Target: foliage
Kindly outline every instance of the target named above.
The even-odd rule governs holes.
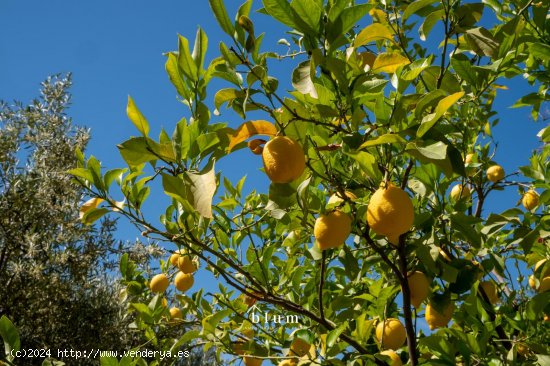
[[[494,102],[503,79],[524,75],[535,90],[516,103],[514,107],[531,106],[534,120],[548,97],[549,30],[547,2],[498,1],[471,2],[429,0],[357,3],[346,0],[263,0],[258,18],[268,16],[292,29],[279,43],[287,45],[290,51],[284,55],[262,50],[263,37],[250,17],[253,1],[245,1],[232,22],[222,0],[210,0],[212,11],[233,45],[219,44],[220,55],[205,65],[208,36],[199,28],[192,50],[188,39],[179,35],[178,51],[167,53],[166,71],[183,104],[189,107],[189,116],[178,121],[171,136],[164,129],[157,140],[149,135],[149,124],[131,98],[128,103],[128,116],[140,134],[118,145],[127,167],[103,172],[96,158],[80,159],[80,167],[70,173],[103,204],[88,211],[83,220],[91,222],[114,210],[142,228],[145,236],[172,243],[172,248],[193,256],[221,282],[216,293],[195,289],[182,293],[166,293],[182,310],[185,320],[197,325],[176,342],[159,336],[170,324],[160,303],[161,295],[152,296],[146,285],[147,278],[128,269],[129,261],[120,262],[133,310],[138,313],[137,327],[166,350],[190,342],[234,356],[237,363],[245,353],[278,363],[298,339],[316,349],[302,358],[300,364],[360,365],[386,364],[373,330],[382,319],[399,318],[405,326],[408,342],[397,350],[402,360],[414,365],[548,363],[549,324],[542,322],[550,294],[534,292],[526,284],[535,262],[550,258],[548,202],[550,198],[549,129],[539,133],[544,145],[535,152],[526,166],[494,183],[484,173],[499,158],[491,133],[499,121]],[[232,152],[246,146],[245,139],[273,133],[266,123],[299,143],[305,151],[307,170],[292,183],[271,183],[268,192],[244,191],[245,179],[233,183],[213,170],[215,161],[232,160]],[[414,226],[392,243],[372,231],[365,219],[371,195],[389,181],[406,191],[415,208]],[[352,219],[351,237],[337,249],[320,250],[312,238],[315,219],[338,208]],[[425,273],[431,286],[430,312],[453,315],[451,325],[429,332],[424,321],[424,305],[413,312],[407,275],[411,270]],[[519,196],[532,187],[540,193],[539,207],[530,211],[516,207],[513,201],[505,212],[489,212],[485,205],[488,196],[498,196],[503,189],[517,189]],[[153,187],[161,187],[171,201],[158,223],[141,210]],[[247,331],[256,313],[296,315],[300,324],[253,324],[254,334]],[[234,128],[216,120],[225,104],[244,121]],[[500,301],[493,306],[479,284],[482,279],[496,282]],[[217,90],[210,107],[206,92],[212,79],[222,79],[228,86]],[[457,200],[448,196],[453,185],[461,184],[473,193]],[[273,74],[273,61],[294,66],[292,73]],[[123,209],[111,194],[113,182],[125,196]],[[166,257],[159,270],[173,276],[176,272]],[[291,80],[293,90],[285,94],[278,86]],[[249,145],[255,154],[264,140],[255,139]],[[335,191],[344,199],[339,202],[325,203]],[[250,169],[262,164],[250,153]],[[248,120],[248,115],[260,115],[267,120]],[[535,275],[542,278],[549,263]]]
[[[48,78],[42,85],[41,97],[27,106],[20,103],[11,106],[3,102],[0,106],[0,280],[2,287],[0,294],[0,315],[10,318],[19,330],[21,348],[80,349],[126,347],[133,341],[124,329],[127,325],[113,280],[107,274],[112,267],[114,258],[109,256],[116,253],[117,243],[113,236],[115,221],[106,219],[98,226],[85,226],[80,223],[78,211],[83,194],[82,188],[72,182],[65,172],[76,165],[75,150],[84,148],[89,138],[87,130],[74,127],[71,120],[65,113],[70,101],[68,90],[71,84],[70,76],[64,77]],[[25,362],[35,364],[42,361],[37,358]],[[79,364],[87,364],[81,360]]]

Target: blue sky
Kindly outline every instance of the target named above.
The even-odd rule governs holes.
[[[131,95],[150,123],[154,136],[164,127],[170,134],[179,118],[188,116],[187,108],[176,100],[176,93],[165,73],[163,52],[174,50],[177,46],[177,33],[193,39],[199,24],[205,30],[209,38],[207,62],[217,55],[217,46],[220,40],[229,41],[228,37],[219,30],[206,0],[187,1],[163,0],[154,2],[142,0],[95,1],[91,2],[61,0],[41,1],[1,0],[0,5],[0,99],[28,101],[37,95],[39,85],[49,74],[73,72],[72,107],[69,113],[77,124],[91,128],[92,136],[87,153],[95,155],[108,169],[124,165],[115,145],[138,133],[125,115],[127,96]],[[529,109],[509,109],[516,99],[529,92],[529,85],[520,78],[504,82],[510,89],[498,91],[496,107],[500,115],[500,123],[493,131],[499,146],[496,159],[509,173],[526,164],[532,150],[540,145],[535,134],[544,127],[542,123],[534,123],[530,118]],[[217,164],[217,169],[234,181],[247,174],[246,191],[253,188],[266,193],[269,183],[259,170],[262,159],[244,150]],[[275,44],[278,39],[284,37],[284,29],[262,14],[253,14],[257,33],[267,32],[264,46],[286,52],[285,47]],[[488,201],[486,209],[499,212],[514,205],[519,198],[514,187],[504,192],[495,192]],[[299,61],[289,60],[274,69],[287,80],[281,80],[281,86],[289,85],[290,71]],[[131,225],[120,219],[119,238],[133,240],[138,234]],[[241,122],[234,114],[222,111],[221,117],[213,116],[213,122],[228,122],[234,127]],[[196,282],[200,286],[213,284],[211,276],[201,273]],[[226,0],[230,14],[234,14],[240,1]],[[158,191],[149,200],[160,209],[155,199],[163,195]],[[260,1],[255,1],[254,10],[260,8]],[[159,215],[151,215],[151,219],[156,223]]]

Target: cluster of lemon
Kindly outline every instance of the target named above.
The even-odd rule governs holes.
[[[467,185],[457,184],[451,189],[450,196],[452,201],[456,202],[460,200],[468,201],[471,197],[472,191]],[[527,210],[531,211],[539,205],[539,194],[533,189],[529,189],[523,195],[521,200],[522,204]],[[497,183],[501,181],[505,178],[505,172],[501,165],[491,165],[486,171],[487,180],[493,183]],[[480,169],[470,166],[476,163],[477,158],[475,154],[470,153],[466,155],[464,160],[466,167],[466,174],[471,177],[477,175]]]
[[[174,275],[174,284],[177,290],[184,292],[189,290],[194,285],[194,278],[193,274],[197,269],[197,265],[191,256],[185,254],[180,250],[172,254],[169,261],[172,266],[177,267],[179,271]],[[168,276],[164,273],[161,273],[156,275],[150,280],[149,285],[151,292],[156,293],[164,293],[168,287],[170,283]],[[172,307],[169,311],[171,319],[175,321],[182,318],[181,310],[177,307]],[[165,297],[162,301],[163,306],[167,306],[167,301]]]

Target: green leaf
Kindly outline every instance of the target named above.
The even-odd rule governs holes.
[[[106,214],[110,212],[110,210],[106,208],[95,208],[88,210],[83,216],[81,221],[86,225],[90,225],[92,224]]]
[[[296,69],[294,69],[292,76],[292,84],[294,88],[298,91],[303,94],[308,94],[312,97],[316,99],[318,98],[317,92],[314,84],[312,78],[314,75],[314,66],[313,61],[308,60],[300,63]]]
[[[167,60],[165,64],[165,69],[168,75],[171,82],[180,96],[185,99],[189,99],[191,96],[190,92],[187,87],[179,71],[177,57],[174,53],[171,52],[167,54]]]
[[[535,321],[538,319],[540,319],[544,309],[550,304],[550,291],[547,291],[536,295],[531,299],[529,301],[526,308],[526,318],[529,320]]]
[[[321,8],[316,0],[292,0],[290,4],[291,9],[295,11],[295,16],[298,16],[302,22],[306,25],[313,34],[317,34],[321,23],[321,17],[323,9]]]
[[[467,216],[461,213],[455,213],[451,215],[451,224],[454,229],[463,235],[464,239],[465,239],[475,248],[480,248],[482,242],[480,234],[474,227],[479,220],[479,219],[471,216]]]
[[[206,335],[206,334],[210,334],[216,332],[216,327],[219,323],[221,321],[226,317],[232,314],[234,312],[230,309],[224,309],[215,313],[211,315],[206,316],[202,321],[202,327],[203,325],[202,333]]]
[[[229,17],[226,10],[223,0],[209,0],[209,3],[212,10],[216,19],[223,31],[227,34],[232,37],[234,36],[234,30],[235,32],[234,26]]]
[[[335,6],[332,7],[329,13],[329,22],[327,26],[327,39],[332,42],[341,36],[346,34],[357,22],[365,16],[372,7],[372,4],[361,4],[345,8],[341,11],[337,11]]]
[[[486,29],[482,27],[472,29],[468,29],[465,34],[465,38],[468,44],[476,54],[483,56],[487,56],[492,57],[497,54],[498,50],[500,44],[493,36],[491,32]]]
[[[417,132],[417,137],[422,137],[428,130],[432,128],[435,124],[448,110],[451,107],[464,95],[464,92],[458,92],[448,96],[444,98],[439,101],[434,113],[428,115],[424,117],[420,126]]]
[[[400,77],[400,79],[407,81],[411,81],[418,77],[421,73],[424,70],[431,65],[432,57],[427,57],[429,58],[420,59],[413,62],[406,67]]]
[[[135,104],[132,98],[128,95],[127,111],[127,115],[134,125],[135,125],[139,132],[141,132],[143,136],[147,136],[149,132],[149,125],[147,121]]]
[[[392,30],[386,25],[381,23],[373,23],[366,27],[358,34],[353,43],[353,47],[357,48],[367,44],[373,41],[384,40],[394,41],[393,38],[394,35]]]
[[[538,58],[544,61],[546,60],[550,60],[550,46],[546,44],[539,42],[537,42],[530,45],[529,50],[530,54],[534,57]]]
[[[106,188],[109,189],[109,188],[113,181],[115,181],[115,180],[119,183],[120,183],[123,175],[128,170],[125,168],[123,169],[113,169],[106,172],[104,176],[104,183]]]
[[[456,73],[460,78],[468,83],[468,85],[475,87],[477,84],[477,80],[475,71],[472,68],[469,58],[463,54],[455,54],[451,59],[451,65]]]
[[[217,188],[216,177],[214,169],[214,163],[212,162],[199,174],[188,172],[186,174],[187,178],[191,181],[190,192],[193,199],[192,204],[195,209],[202,216],[206,218],[212,218],[212,202],[214,194]]]
[[[206,33],[199,27],[197,31],[192,57],[200,74],[202,75],[204,62],[208,45],[208,39]]]
[[[381,174],[377,168],[377,160],[372,154],[362,151],[354,153],[352,152],[345,153],[354,159],[358,163],[361,168],[370,178],[374,180],[379,180],[375,178],[377,178]]]
[[[397,134],[393,134],[389,133],[391,134],[387,134],[380,136],[379,136],[362,144],[359,148],[360,149],[364,149],[370,147],[379,145],[384,144],[403,144],[407,142],[404,138]]]
[[[406,147],[406,151],[410,152],[414,151],[419,153],[423,157],[429,160],[444,160],[447,155],[447,145],[440,141],[433,144],[425,146],[422,145],[418,142],[412,142],[408,143]]]
[[[224,103],[229,102],[237,98],[244,98],[245,94],[243,91],[231,88],[220,89],[215,95],[214,100],[215,107],[216,109],[214,114],[219,115],[219,109]]]
[[[181,178],[166,174],[161,174],[162,178],[162,183],[165,194],[173,198],[179,202],[185,204],[183,205],[188,205],[188,193],[187,187],[183,179]]]
[[[149,150],[147,141],[145,137],[136,137],[128,140],[117,146],[123,158],[129,166],[138,166],[144,163],[159,159]]]
[[[402,18],[403,22],[405,22],[409,17],[417,12],[423,8],[432,4],[438,2],[438,0],[418,0],[408,5],[403,13]]]
[[[347,321],[342,324],[336,328],[330,331],[327,336],[326,345],[327,349],[329,349],[337,342],[338,338],[346,329],[348,325]]]
[[[20,347],[20,342],[19,333],[17,329],[11,321],[4,315],[0,319],[0,337],[3,339],[6,358],[10,362],[15,358],[10,354],[13,350],[14,352],[19,351]]]
[[[459,21],[458,24],[460,28],[468,28],[473,26],[480,21],[483,13],[484,7],[483,3],[470,3],[468,4],[463,4],[456,10],[455,14]]]
[[[112,356],[108,356],[110,357],[101,357],[100,362],[100,366],[118,366],[119,364],[117,358]]]
[[[189,79],[193,81],[198,81],[198,70],[194,60],[191,56],[188,39],[178,34],[178,64],[179,68],[184,75]]]
[[[293,11],[288,1],[286,0],[262,0],[263,5],[267,13],[272,17],[282,23],[292,28],[298,29],[294,20],[293,15]]]
[[[426,17],[424,21],[420,26],[418,30],[420,39],[423,41],[426,41],[427,37],[436,23],[440,20],[443,20],[443,18],[445,14],[443,9],[441,9],[431,13]]]
[[[67,173],[76,177],[82,178],[89,182],[93,182],[93,176],[89,169],[83,168],[77,168],[69,170],[68,169]]]
[[[177,161],[187,158],[187,155],[191,146],[191,135],[185,118],[182,118],[177,124],[172,137],[172,141]]]
[[[174,353],[178,351],[180,347],[191,342],[192,341],[199,338],[200,334],[200,331],[194,329],[186,332],[179,338],[177,342],[176,342],[171,346],[170,351]]]

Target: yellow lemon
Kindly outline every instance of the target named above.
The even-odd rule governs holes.
[[[464,163],[466,164],[470,164],[474,159],[474,155],[473,153],[469,153],[465,156]]]
[[[344,200],[340,193],[338,192],[336,192],[329,198],[328,202],[329,206],[331,204],[339,204],[344,201]],[[351,192],[347,191],[345,191],[345,196],[349,198],[349,199],[353,201],[353,200],[357,199],[356,195]]]
[[[380,322],[377,326],[375,332],[376,337],[378,342],[382,342],[381,347],[387,349],[397,349],[401,347],[405,343],[406,339],[406,332],[405,328],[399,320],[395,318],[387,318],[384,322]]]
[[[490,303],[493,304],[497,303],[499,299],[498,294],[497,287],[494,282],[490,281],[482,281],[479,286],[481,287],[487,296],[487,299],[488,297]]]
[[[497,182],[501,180],[505,177],[505,173],[503,168],[498,165],[494,165],[490,167],[487,170],[486,175],[487,173],[487,178],[492,182]]]
[[[169,311],[171,319],[182,319],[182,313],[180,309],[176,307],[171,307]]]
[[[389,183],[386,188],[380,187],[372,196],[368,205],[367,214],[367,221],[370,227],[377,235],[385,235],[392,244],[397,245],[398,241],[400,235],[406,233],[412,226],[414,219],[414,210],[411,199],[401,188]]]
[[[168,303],[166,298],[162,298],[161,305],[163,307],[167,307]]]
[[[538,289],[538,292],[541,293],[545,292],[549,290],[550,290],[550,275],[549,277],[545,277],[540,281],[540,285]]]
[[[259,366],[262,364],[263,360],[263,359],[251,356],[245,356],[244,359],[244,365],[247,366]]]
[[[408,283],[410,291],[411,304],[418,309],[423,301],[428,297],[430,291],[429,282],[425,274],[419,271],[416,271],[408,275]]]
[[[290,348],[289,355],[295,355],[299,357],[302,357],[307,354],[311,347],[309,343],[304,340],[300,338],[295,338],[292,342]]]
[[[392,350],[386,350],[379,353],[382,355],[388,356],[391,360],[392,361],[388,364],[391,366],[402,366],[402,362],[399,356]]]
[[[169,285],[169,281],[166,275],[164,274],[156,274],[151,280],[149,286],[152,292],[156,293],[160,293],[165,291]]]
[[[529,190],[523,195],[522,199],[522,203],[525,208],[530,211],[537,207],[539,204],[539,197],[538,193],[534,190]]]
[[[539,260],[535,265],[534,272],[536,272],[546,263],[547,259],[541,259],[543,260]],[[545,273],[541,273],[540,279],[545,277],[550,276],[550,267],[543,272]]]
[[[443,314],[438,311],[430,304],[427,305],[426,310],[425,317],[428,324],[431,330],[442,327],[446,327],[451,319],[454,311],[454,305],[455,304],[451,303],[444,309]]]
[[[535,276],[534,275],[530,275],[528,281],[529,285],[532,289],[536,291],[537,289],[537,281]]]
[[[277,183],[288,183],[300,177],[305,169],[305,158],[304,153],[301,147],[297,142],[290,138],[285,136],[278,136],[266,143],[262,153],[263,164],[266,173],[272,182]]]
[[[182,256],[178,258],[177,266],[180,271],[184,273],[192,273],[196,271],[197,269],[195,264],[190,256]]]
[[[314,227],[314,235],[319,249],[323,250],[331,248],[335,248],[343,244],[351,232],[351,225],[352,221],[348,215],[342,212],[337,210],[321,216],[316,221]]]
[[[177,266],[179,258],[184,254],[184,251],[182,250],[177,250],[170,256],[169,261],[172,266]]]
[[[192,274],[185,273],[181,272],[178,272],[174,280],[175,285],[178,290],[184,292],[188,290],[193,286],[194,282],[194,278]]]
[[[457,201],[461,199],[468,200],[471,196],[471,190],[466,186],[461,185],[463,184],[458,184],[453,187],[451,191],[450,196],[453,201]]]

